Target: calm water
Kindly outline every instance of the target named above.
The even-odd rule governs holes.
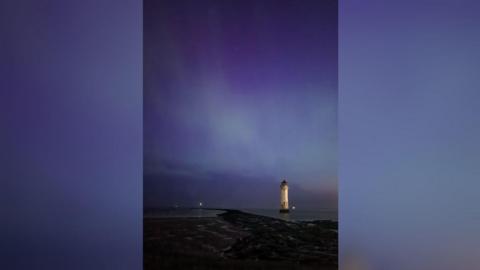
[[[164,208],[160,209],[149,209],[144,211],[144,217],[154,217],[167,218],[188,217],[215,217],[219,214],[223,213],[225,211],[215,210],[200,209],[178,208]]]
[[[272,217],[281,219],[289,221],[314,220],[338,220],[338,214],[337,210],[326,209],[318,210],[292,210],[288,213],[279,213],[279,209],[242,209],[242,211],[254,214]]]
[[[277,218],[289,221],[312,220],[338,220],[338,214],[336,210],[330,210],[326,209],[322,210],[291,210],[289,214],[279,213],[278,209],[240,209],[243,211],[249,213]],[[144,216],[147,217],[173,218],[180,217],[214,217],[224,212],[220,210],[199,209],[177,208],[164,208],[162,209],[151,209],[145,210]]]

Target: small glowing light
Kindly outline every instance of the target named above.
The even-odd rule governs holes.
[[[295,206],[292,206],[292,210],[295,210]]]
[[[202,202],[199,202],[199,203],[200,208],[203,204]]]

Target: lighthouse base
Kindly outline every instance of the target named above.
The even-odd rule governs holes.
[[[289,209],[280,209],[279,212],[282,213],[289,213]]]

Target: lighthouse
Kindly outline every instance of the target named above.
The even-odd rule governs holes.
[[[280,189],[280,213],[287,213],[289,212],[288,199],[288,184],[286,180],[284,180],[281,182]]]

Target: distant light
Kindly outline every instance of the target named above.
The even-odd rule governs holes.
[[[292,210],[295,210],[295,206],[292,206]]]
[[[199,203],[200,208],[203,204],[202,202],[199,202]]]

